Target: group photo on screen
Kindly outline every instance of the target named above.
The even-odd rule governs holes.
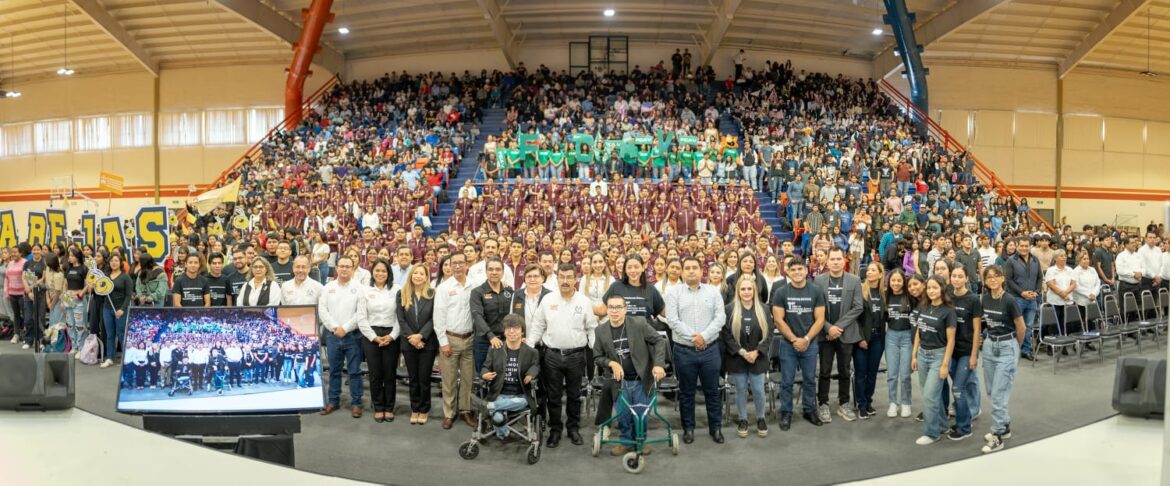
[[[259,307],[207,309],[161,308],[133,308],[129,316],[124,346],[125,352],[119,385],[118,404],[122,411],[177,412],[269,411],[320,408],[322,401],[320,349],[315,308],[310,307]]]

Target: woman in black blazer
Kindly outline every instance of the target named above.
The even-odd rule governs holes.
[[[421,425],[426,423],[431,406],[431,376],[438,349],[438,341],[433,329],[434,292],[430,285],[430,277],[428,269],[423,264],[416,264],[410,270],[397,299],[398,303],[396,311],[398,323],[401,327],[402,354],[408,371],[411,414],[410,423]]]
[[[721,331],[720,339],[725,352],[724,366],[735,385],[735,396],[738,415],[737,430],[739,437],[744,438],[748,436],[747,402],[749,386],[752,394],[756,413],[756,432],[761,437],[766,437],[764,375],[769,365],[768,351],[772,334],[772,316],[759,299],[757,283],[754,278],[742,278],[736,283],[734,301],[726,306],[727,323]]]
[[[736,299],[737,288],[737,283],[745,274],[754,278],[759,300],[764,303],[768,302],[769,298],[767,294],[767,279],[760,273],[755,254],[748,252],[742,255],[739,259],[735,273],[727,278],[727,286],[724,295],[724,300],[725,304],[732,304]],[[765,313],[768,313],[765,308]]]

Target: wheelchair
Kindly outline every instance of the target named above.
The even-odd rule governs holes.
[[[669,445],[672,455],[679,455],[680,441],[678,434],[672,431],[671,424],[656,410],[660,388],[656,385],[652,390],[647,405],[631,405],[624,391],[619,390],[617,402],[618,413],[616,413],[598,427],[597,433],[593,437],[591,453],[593,457],[597,457],[605,444],[617,444],[635,449],[625,454],[622,459],[623,466],[628,473],[639,474],[645,468],[645,458],[644,451],[646,446],[655,443],[665,443]],[[628,408],[634,416],[634,440],[612,439],[606,439],[601,436],[605,428],[620,420],[622,412]],[[646,437],[646,433],[649,428],[651,415],[665,426],[665,437],[650,439]]]
[[[168,392],[168,396],[173,397],[177,392],[181,391],[185,392],[189,396],[193,394],[193,387],[191,377],[186,375],[176,376],[174,382],[172,389]]]
[[[528,443],[526,460],[529,465],[533,465],[540,461],[542,449],[542,437],[544,420],[534,406],[524,410],[503,412],[505,416],[504,422],[498,426],[506,427],[508,438],[516,437]],[[480,443],[497,436],[495,423],[492,418],[492,411],[488,410],[488,403],[486,399],[489,384],[477,379],[475,383],[472,398],[472,407],[476,416],[477,424],[469,440],[460,445],[458,451],[460,457],[466,460],[473,460],[479,455]],[[528,386],[526,395],[535,405],[538,379],[534,379]]]

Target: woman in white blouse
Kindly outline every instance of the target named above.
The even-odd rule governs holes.
[[[364,337],[361,341],[364,355],[367,362],[371,396],[375,423],[393,422],[397,380],[397,368],[401,347],[396,340],[400,334],[401,329],[397,322],[396,311],[396,296],[398,288],[394,286],[390,264],[387,260],[379,258],[374,261],[371,266],[372,285],[364,290],[366,302],[366,318],[358,322],[358,328]]]
[[[682,268],[679,258],[670,258],[666,264],[665,275],[659,277],[657,282],[654,285],[661,295],[666,295],[667,290],[674,286],[683,285],[683,282],[681,278]]]
[[[768,255],[765,262],[762,274],[764,277],[766,284],[766,295],[770,296],[774,285],[778,282],[783,282],[785,278],[781,269],[780,259],[775,255]]]
[[[275,282],[272,268],[268,260],[262,257],[255,257],[251,264],[251,277],[242,289],[236,305],[243,307],[252,306],[279,306],[281,302],[281,292],[280,285]]]
[[[614,280],[610,274],[604,254],[599,251],[591,253],[587,261],[582,263],[586,274],[580,280],[579,287],[579,291],[586,295],[593,303],[595,310],[599,305],[603,305],[602,299],[611,284]]]
[[[1075,303],[1080,309],[1083,318],[1086,314],[1085,307],[1096,300],[1100,293],[1101,285],[1101,281],[1095,268],[1091,267],[1091,259],[1088,252],[1082,251],[1077,257],[1078,266],[1074,270],[1076,285],[1072,297]]]
[[[1059,249],[1054,252],[1054,264],[1045,271],[1044,283],[1047,289],[1045,301],[1055,308],[1058,320],[1063,323],[1063,313],[1065,305],[1075,305],[1072,296],[1077,286],[1077,276],[1073,269],[1067,265],[1067,255],[1064,251]]]

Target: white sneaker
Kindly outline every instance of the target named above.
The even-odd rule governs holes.
[[[1004,443],[999,437],[992,434],[991,440],[988,440],[981,450],[983,454],[986,454],[1001,450],[1004,446]]]
[[[101,363],[100,368],[107,368],[113,365],[113,364],[112,360],[108,359]]]
[[[14,335],[11,341],[12,344],[16,344],[19,343],[19,337]]]
[[[896,418],[898,415],[899,406],[895,403],[891,403],[886,414],[888,418]]]
[[[79,360],[81,359],[80,355],[80,351],[76,351],[75,353],[74,351],[74,358],[75,360]]]
[[[822,422],[827,424],[832,422],[832,416],[830,408],[828,404],[821,404],[818,408],[818,413],[819,417]]]
[[[837,406],[837,412],[841,417],[847,421],[855,421],[857,418],[857,414],[852,404],[848,403]]]
[[[922,435],[914,442],[918,445],[930,445],[941,440],[941,436],[938,438],[932,438],[928,436]]]
[[[910,405],[900,405],[900,416],[903,418],[910,418],[912,415],[912,413]]]
[[[27,344],[22,344],[21,349],[27,350],[31,347],[26,343]]]

